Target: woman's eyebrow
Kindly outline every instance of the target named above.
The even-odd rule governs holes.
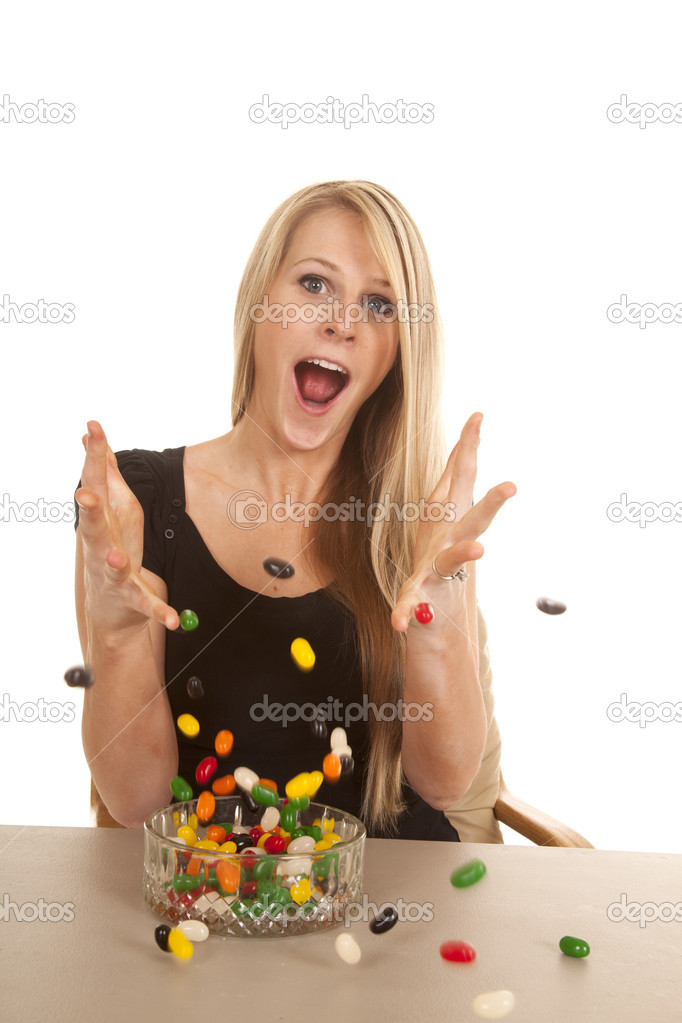
[[[340,272],[340,268],[335,264],[321,257],[307,257],[296,262],[293,266],[297,266],[301,263],[314,261],[324,266],[333,272]],[[383,279],[373,279],[371,283],[382,287],[391,288],[391,283]]]

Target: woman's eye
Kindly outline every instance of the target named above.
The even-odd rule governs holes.
[[[367,303],[367,308],[371,309],[378,315],[389,315],[393,312],[394,308],[393,304],[386,299],[380,296],[369,296]]]
[[[325,283],[322,278],[314,275],[304,275],[298,279],[298,283],[308,290],[311,294],[321,294]]]

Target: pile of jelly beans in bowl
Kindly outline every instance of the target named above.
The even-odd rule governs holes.
[[[267,807],[237,796],[208,798],[206,792],[198,799],[178,802],[156,811],[145,821],[144,900],[165,921],[175,924],[183,920],[200,920],[215,934],[249,936],[301,935],[342,924],[347,905],[361,901],[365,828],[358,818],[334,808],[303,799],[279,799]]]

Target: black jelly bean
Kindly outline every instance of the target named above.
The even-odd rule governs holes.
[[[168,940],[171,929],[168,925],[161,924],[155,928],[154,936],[157,944],[163,951],[168,952]]]
[[[274,557],[269,557],[263,560],[263,566],[266,571],[274,577],[289,578],[294,575],[294,567],[285,561]]]
[[[198,677],[194,676],[188,679],[186,687],[188,696],[192,699],[200,699],[204,697],[204,693],[203,684]]]
[[[392,928],[398,920],[398,912],[395,906],[387,906],[376,916],[374,920],[370,922],[370,929],[373,933],[378,934],[384,933]]]
[[[94,683],[94,674],[91,669],[84,666],[75,666],[65,671],[64,678],[67,684],[72,687],[88,688]]]
[[[562,614],[567,610],[567,606],[562,602],[546,597],[540,597],[536,602],[537,608],[547,614],[554,615]]]
[[[315,738],[323,740],[327,738],[328,734],[328,728],[326,722],[320,719],[316,719],[311,722],[311,730]]]
[[[241,852],[245,848],[253,847],[253,840],[249,834],[240,833],[230,835],[229,839],[227,839],[235,844],[237,848],[237,852]]]
[[[347,776],[353,772],[354,768],[354,761],[352,756],[347,755],[343,755],[340,757],[341,769],[341,777]]]
[[[261,809],[248,791],[242,791],[241,796],[241,801],[244,808],[251,814],[258,814],[263,811]]]

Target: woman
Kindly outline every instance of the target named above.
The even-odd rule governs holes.
[[[84,695],[83,745],[98,791],[116,820],[137,828],[151,811],[169,801],[169,779],[178,772],[192,782],[194,769],[222,727],[234,731],[235,748],[225,772],[242,763],[282,785],[300,770],[317,770],[330,746],[315,735],[299,710],[312,704],[328,708],[329,727],[346,726],[356,768],[335,787],[325,784],[316,798],[361,815],[372,835],[459,840],[442,812],[465,793],[477,772],[487,733],[479,680],[474,562],[484,554],[478,539],[516,487],[501,483],[473,505],[481,414],[471,415],[443,470],[445,451],[439,413],[443,344],[430,268],[421,238],[407,211],[386,189],[365,181],[310,185],[283,203],[269,219],[247,264],[236,301],[233,429],[223,436],[188,448],[112,453],[100,424],[90,421],[78,504],[76,596],[81,647],[97,681]],[[317,657],[313,672],[303,674],[290,659],[289,646],[298,635],[309,641]],[[176,730],[175,719],[186,711],[199,718],[201,733],[191,741]],[[272,577],[262,564],[273,556],[294,567],[293,575]],[[184,634],[176,610],[196,610],[200,627]],[[433,621],[418,623],[414,609],[423,602],[432,606]],[[199,677],[204,697],[192,700],[186,683]]]

